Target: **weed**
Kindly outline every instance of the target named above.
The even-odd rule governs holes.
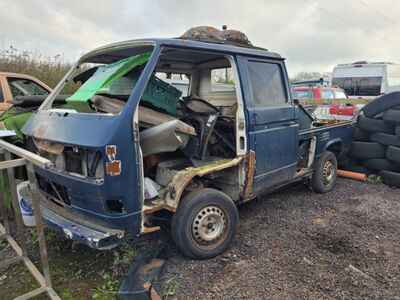
[[[33,245],[37,245],[38,243],[38,237],[37,230],[35,229],[31,229],[33,230],[29,230],[31,234],[32,239],[31,237],[32,243]]]
[[[374,184],[378,184],[382,183],[382,178],[380,176],[376,175],[369,175],[367,180],[368,182],[369,183]]]
[[[73,300],[76,298],[72,295],[71,291],[67,288],[65,288],[59,293],[61,298],[64,300]]]
[[[0,240],[0,250],[1,250],[5,249],[8,245],[8,242],[5,240]]]
[[[107,273],[103,275],[104,283],[102,286],[95,289],[93,294],[91,299],[108,300],[115,299],[118,289],[119,281],[112,278],[113,277],[109,274]]]
[[[132,245],[127,242],[124,242],[120,247],[113,252],[114,258],[112,266],[113,274],[116,275],[120,275],[126,273],[134,258],[137,254],[137,249]]]
[[[176,296],[175,295],[177,290],[179,286],[179,284],[176,276],[174,276],[165,281],[165,282],[163,286],[162,295],[163,299],[168,299],[168,297]]]

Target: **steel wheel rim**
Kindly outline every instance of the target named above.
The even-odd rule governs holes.
[[[196,215],[192,224],[192,233],[195,240],[200,244],[210,244],[219,240],[223,235],[226,230],[226,219],[225,212],[217,206],[206,206],[199,211]]]
[[[323,180],[325,185],[329,185],[333,180],[335,172],[334,164],[329,160],[325,162],[323,169]]]

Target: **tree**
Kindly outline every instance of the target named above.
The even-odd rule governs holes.
[[[302,81],[309,80],[317,80],[324,77],[324,74],[323,74],[319,72],[298,72],[294,77],[289,80],[292,82]]]

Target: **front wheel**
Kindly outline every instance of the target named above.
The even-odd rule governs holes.
[[[197,259],[205,259],[214,257],[220,254],[226,250],[234,237],[239,218],[237,208],[234,202],[226,194],[214,189],[206,188],[190,193],[182,199],[177,211],[173,217],[172,222],[172,235],[175,242],[182,253],[186,256]]]
[[[312,177],[311,184],[313,190],[318,193],[326,193],[332,190],[336,184],[337,174],[337,161],[336,157],[333,153],[329,151],[325,151],[321,156],[315,163],[314,172]]]

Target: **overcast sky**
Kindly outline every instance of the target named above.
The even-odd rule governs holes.
[[[246,33],[253,44],[278,52],[287,58],[287,66],[291,75],[301,71],[313,71],[324,72],[331,71],[335,64],[363,60],[400,62],[400,17],[400,2],[396,0],[337,0],[333,1],[293,0],[261,0],[241,1],[203,0],[199,1],[183,0],[112,1],[108,0],[68,0],[0,0],[0,47],[4,48],[12,45],[19,49],[35,51],[51,56],[62,54],[67,61],[76,60],[81,54],[94,48],[108,43],[129,39],[147,37],[177,37],[188,28],[200,25],[208,25],[220,28],[224,24],[233,29],[238,29]]]

